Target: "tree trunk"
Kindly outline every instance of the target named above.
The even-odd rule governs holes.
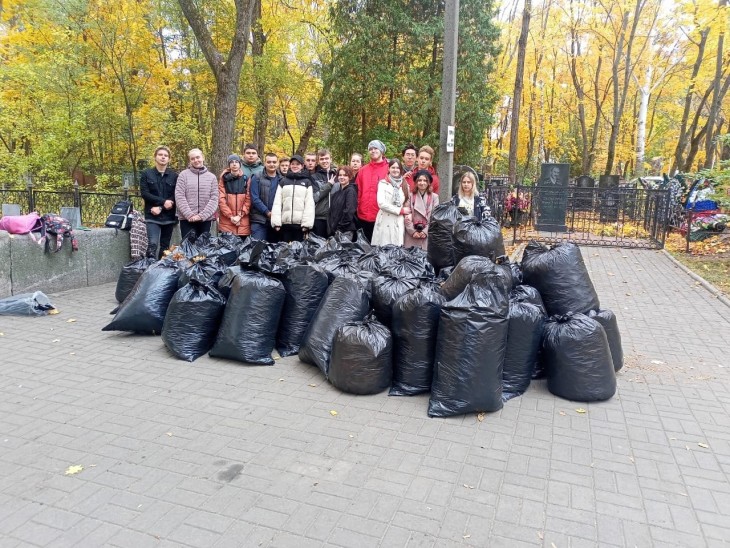
[[[266,143],[266,135],[269,121],[270,93],[264,74],[265,70],[261,63],[267,39],[261,23],[261,0],[254,0],[254,6],[252,26],[252,33],[253,39],[251,49],[253,69],[253,85],[256,96],[256,109],[254,117],[254,127],[253,142],[260,154],[263,155]]]
[[[644,169],[647,119],[649,102],[652,84],[653,66],[649,65],[646,70],[644,86],[638,86],[639,100],[639,109],[637,119],[637,132],[636,155],[636,176],[644,176]]]
[[[230,49],[226,58],[219,52],[214,43],[206,20],[198,9],[193,0],[177,0],[197,40],[199,46],[216,80],[216,91],[212,132],[212,147],[209,165],[213,173],[221,173],[226,166],[226,160],[232,146],[234,137],[238,91],[241,71],[252,24],[254,5],[253,0],[235,0],[236,20],[232,27],[235,31],[232,38]]]
[[[712,87],[712,100],[708,117],[708,124],[706,138],[704,168],[708,169],[713,167],[716,145],[714,141],[716,119],[720,110],[722,100],[721,89],[721,82],[723,75],[723,57],[724,35],[726,31],[725,26],[722,26],[718,37],[716,59],[715,74]],[[727,0],[719,0],[718,5],[719,16],[727,22],[727,18],[723,17],[723,12],[727,6]]]
[[[508,175],[511,183],[515,184],[516,180],[517,164],[517,155],[520,120],[520,113],[523,85],[523,79],[527,40],[529,32],[529,28],[531,15],[531,0],[525,0],[522,18],[521,31],[518,43],[517,63],[515,71],[515,75],[511,121],[509,153],[509,162]]]
[[[310,141],[317,126],[318,120],[328,96],[331,88],[331,78],[324,78],[322,92],[318,100],[311,118],[308,121],[304,131],[301,136],[299,144],[296,153],[302,155],[306,152]]]

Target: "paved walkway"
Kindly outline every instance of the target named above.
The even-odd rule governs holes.
[[[349,396],[326,384],[316,369],[289,357],[270,367],[253,367],[205,357],[191,364],[171,359],[159,338],[100,332],[113,305],[113,284],[53,295],[61,314],[42,318],[0,318],[0,546],[194,546],[359,547],[542,546],[559,548],[585,546],[727,546],[730,541],[730,310],[682,272],[662,252],[583,248],[603,305],[616,311],[622,331],[627,364],[619,376],[619,393],[609,402],[585,405],[561,400],[548,393],[544,381],[533,383],[530,390],[481,422],[473,415],[450,419],[429,419],[426,415],[428,397]],[[69,466],[83,466],[78,474],[64,475]]]

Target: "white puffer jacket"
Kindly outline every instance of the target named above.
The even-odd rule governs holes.
[[[315,215],[315,206],[311,181],[307,175],[296,173],[291,173],[279,182],[271,212],[271,227],[280,227],[284,225],[298,225],[308,229],[313,227]]]

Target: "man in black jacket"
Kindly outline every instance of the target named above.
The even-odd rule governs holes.
[[[316,235],[326,238],[328,235],[328,218],[330,203],[330,196],[333,186],[336,181],[337,170],[332,167],[330,150],[322,149],[317,152],[317,166],[312,175],[313,185],[313,195],[315,203],[315,220],[313,231]]]
[[[142,172],[140,180],[140,190],[144,203],[144,213],[147,230],[148,242],[147,256],[159,259],[163,251],[169,247],[174,228],[178,221],[175,209],[175,190],[178,174],[169,167],[170,157],[170,149],[165,146],[158,146],[154,153],[155,167],[149,168]]]

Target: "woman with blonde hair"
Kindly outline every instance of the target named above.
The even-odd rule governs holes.
[[[460,180],[458,191],[453,197],[451,202],[466,213],[468,215],[473,217],[477,220],[481,221],[483,216],[490,214],[490,210],[486,203],[486,199],[478,193],[476,176],[471,172],[467,171],[462,176]]]

